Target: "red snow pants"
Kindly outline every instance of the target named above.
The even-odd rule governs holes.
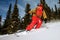
[[[42,21],[39,17],[35,16],[32,17],[32,21],[26,28],[26,30],[30,31],[33,27],[34,29],[35,24],[36,25],[35,29],[37,29],[41,27]]]

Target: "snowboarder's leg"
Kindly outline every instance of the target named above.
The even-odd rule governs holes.
[[[35,16],[32,17],[32,23],[31,21],[30,26],[29,24],[26,28],[27,31],[31,31],[30,30],[35,27],[34,26],[37,22],[37,17]]]
[[[42,21],[39,17],[38,19],[38,23],[37,21],[36,29],[40,28],[42,24]]]

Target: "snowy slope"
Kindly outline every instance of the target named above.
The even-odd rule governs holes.
[[[60,40],[60,22],[58,21],[56,22],[51,22],[44,25],[50,28],[47,29],[46,27],[42,27],[42,28],[36,30],[34,29],[29,32],[28,32],[24,35],[18,33],[16,33],[20,35],[18,36],[20,37],[16,36],[16,34],[6,35],[2,35],[4,36],[0,35],[0,40]]]

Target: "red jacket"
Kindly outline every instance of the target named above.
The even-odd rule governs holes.
[[[36,15],[38,16],[42,16],[43,11],[43,7],[42,6],[38,6],[36,10]]]

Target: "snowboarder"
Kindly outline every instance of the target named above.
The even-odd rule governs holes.
[[[26,28],[27,31],[30,31],[33,27],[34,29],[35,24],[36,25],[35,29],[36,29],[40,28],[42,23],[42,18],[41,20],[43,9],[43,5],[42,4],[38,4],[38,6],[34,9],[28,12],[31,14],[32,14],[32,21]]]

